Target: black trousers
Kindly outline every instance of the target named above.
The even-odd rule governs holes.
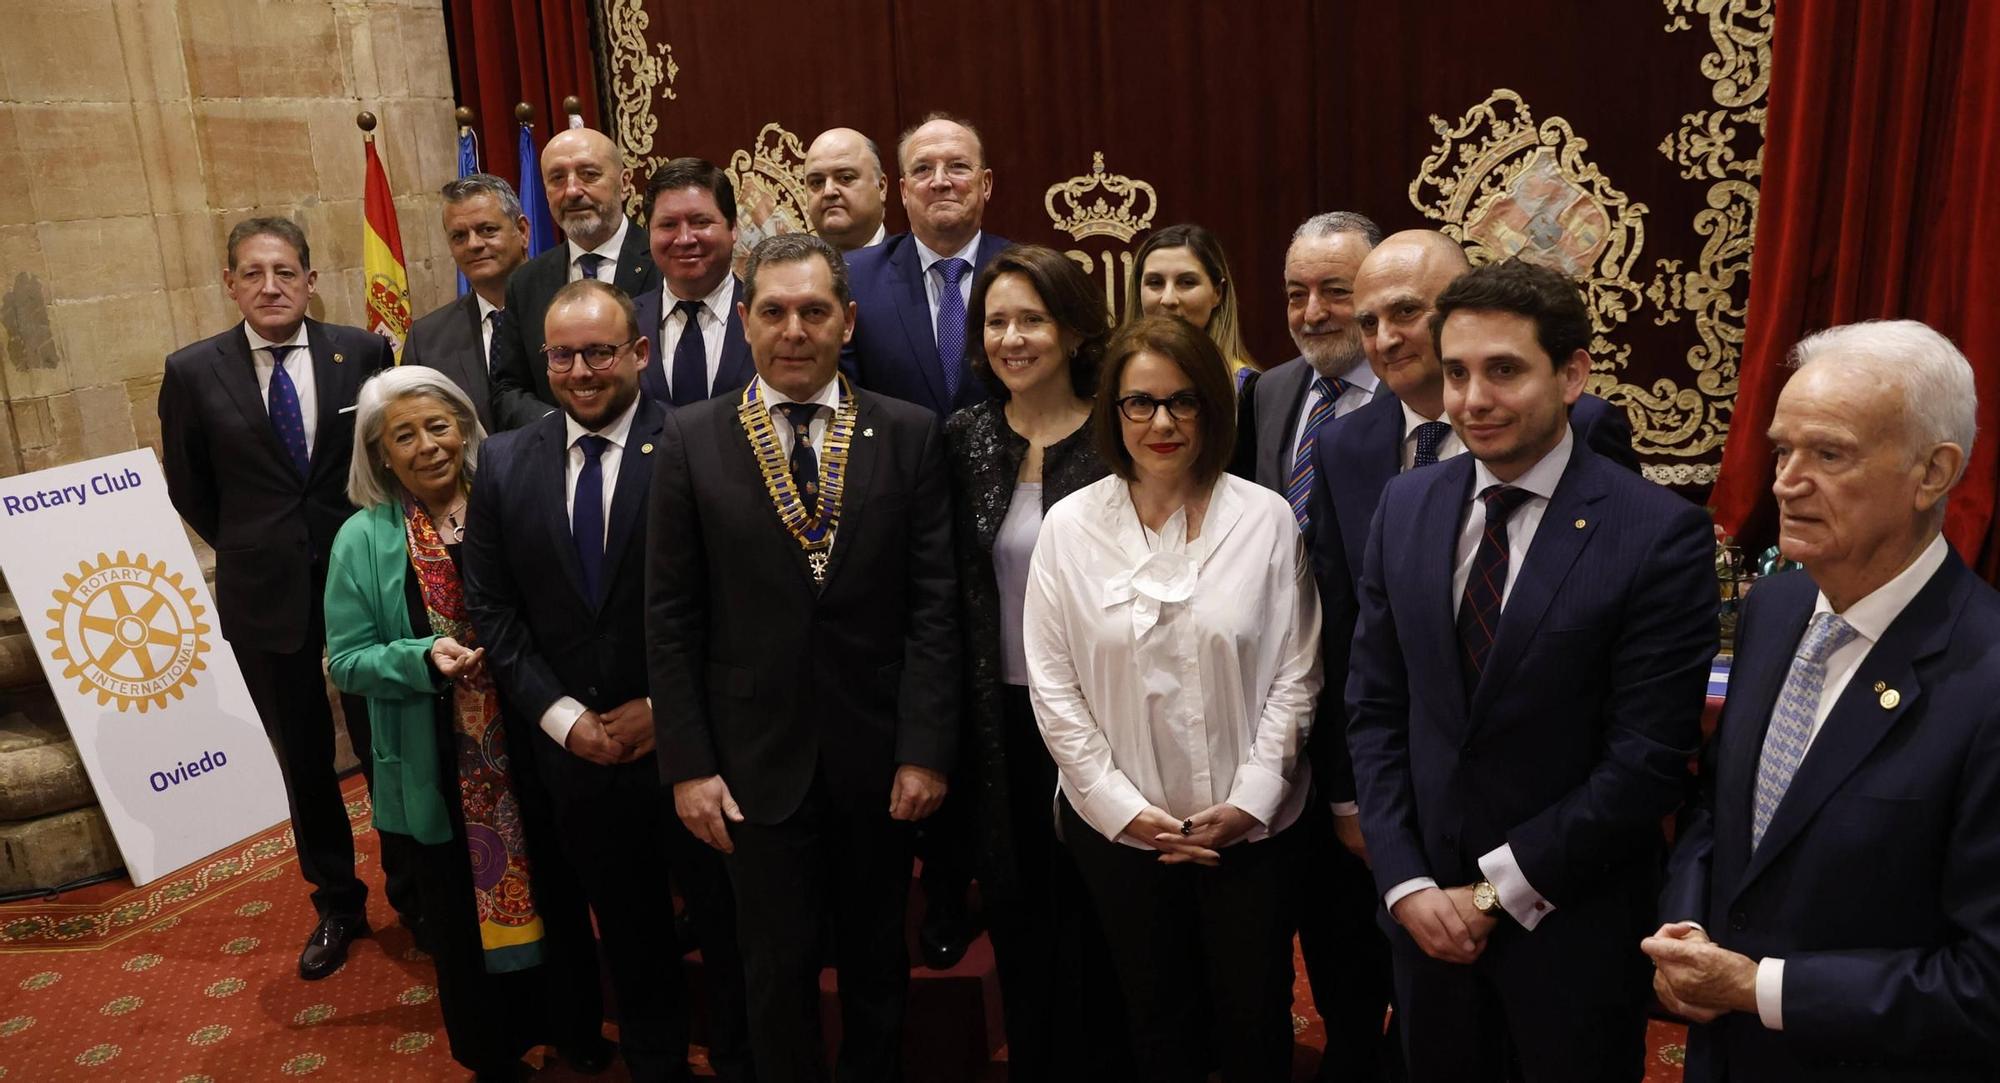
[[[1002,686],[1009,825],[1015,859],[1011,888],[983,896],[1001,990],[1010,1079],[1022,1083],[1074,1080],[1082,1083],[1135,1077],[1121,1022],[1125,1009],[1102,928],[1071,854],[1056,837],[1052,803],[1058,772],[1041,737],[1025,687]]]
[[[231,646],[253,702],[276,753],[285,785],[301,873],[312,887],[312,901],[319,915],[365,916],[366,888],[355,872],[353,838],[334,765],[335,745],[332,714],[322,662],[324,635],[316,614],[303,649],[288,653],[265,651],[232,642]],[[380,838],[386,895],[398,914],[415,915],[419,906],[408,837],[384,833]],[[346,730],[365,777],[372,783],[371,734],[365,698],[342,695]]]
[[[1227,846],[1218,867],[1160,864],[1157,853],[1105,840],[1062,801],[1062,833],[1101,916],[1124,993],[1139,1079],[1199,1083],[1207,1078],[1211,1045],[1227,1083],[1266,1083],[1289,1078],[1291,1056],[1292,938],[1295,922],[1297,842],[1289,829],[1263,841]]]
[[[747,983],[756,1073],[760,1083],[824,1080],[818,1005],[822,914],[831,914],[843,1033],[834,1077],[842,1081],[893,1081],[901,1076],[901,1034],[907,995],[909,956],[904,927],[912,857],[911,825],[889,819],[886,807],[870,802],[865,809],[844,808],[830,798],[824,778],[819,776],[799,808],[779,824],[730,824],[734,850],[726,862],[734,887]]]
[[[1293,829],[1299,836],[1299,940],[1315,1006],[1327,1033],[1318,1083],[1379,1083],[1400,1077],[1400,1053],[1383,1028],[1393,989],[1389,944],[1375,920],[1381,905],[1369,867],[1342,845],[1333,830],[1333,818],[1327,803],[1315,795]]]

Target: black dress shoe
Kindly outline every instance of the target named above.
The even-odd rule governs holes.
[[[306,981],[318,980],[331,974],[344,963],[350,943],[358,937],[369,935],[370,930],[365,918],[359,916],[329,915],[323,917],[307,941],[299,959],[298,968],[299,976]]]
[[[958,913],[949,915],[933,913],[927,916],[920,929],[918,938],[923,964],[931,970],[949,970],[962,960],[980,930],[965,909],[960,908]]]
[[[599,1036],[596,1040],[575,1044],[558,1046],[557,1051],[561,1060],[580,1074],[595,1075],[603,1072],[610,1067],[615,1050],[613,1043]]]

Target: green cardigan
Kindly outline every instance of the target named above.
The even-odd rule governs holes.
[[[371,795],[376,828],[412,836],[423,844],[443,844],[452,838],[447,798],[440,786],[440,750],[435,736],[437,696],[448,687],[426,662],[437,635],[413,636],[404,586],[410,565],[401,507],[393,502],[357,511],[341,526],[332,547],[324,599],[330,678],[342,692],[367,697],[374,768]]]

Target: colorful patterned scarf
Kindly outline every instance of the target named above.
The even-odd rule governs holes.
[[[519,806],[512,783],[497,690],[484,667],[471,680],[452,683],[457,773],[486,970],[492,974],[526,969],[542,962],[543,922],[535,911]],[[466,610],[458,571],[423,505],[406,494],[403,502],[409,553],[433,634],[452,638],[469,649],[479,646]]]

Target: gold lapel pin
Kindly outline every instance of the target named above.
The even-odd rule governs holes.
[[[1873,686],[1873,690],[1879,694],[1885,691],[1888,687],[1885,681],[1878,680]]]
[[[642,445],[641,450],[642,454],[651,454],[654,449],[654,445],[651,443],[646,443]]]
[[[1894,689],[1887,689],[1880,694],[1879,702],[1882,709],[1894,709],[1900,702],[1900,693]]]
[[[344,354],[337,352],[333,355],[333,361],[336,365],[344,362]]]
[[[1587,520],[1580,518],[1574,521],[1574,527],[1579,530],[1584,529],[1587,525]]]

